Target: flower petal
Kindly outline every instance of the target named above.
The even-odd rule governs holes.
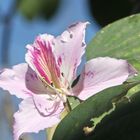
[[[21,63],[23,64],[19,64],[12,67],[14,68],[10,69],[3,69],[0,73],[0,87],[4,89],[5,90],[7,90],[11,93],[9,94],[15,95],[19,98],[23,98],[24,99],[30,96],[30,91],[26,88],[25,81],[25,77],[28,67],[29,66],[25,63]]]
[[[55,39],[53,45],[54,43],[54,50],[57,56],[57,60],[61,70],[61,73],[65,78],[64,84],[71,84],[73,79],[76,77],[76,72],[77,68],[81,62],[81,58],[85,51],[85,49],[86,45],[84,40],[85,38],[85,29],[88,22],[83,23],[81,22],[74,24],[70,26],[67,30],[63,32],[61,36],[59,36]]]
[[[51,85],[53,83],[57,88],[60,87],[60,73],[59,66],[57,64],[54,53],[53,52],[53,48],[51,42],[51,41],[53,37],[50,35],[45,34],[38,36],[35,41],[34,44],[30,45],[27,45],[28,52],[27,52],[26,56],[26,60],[27,62],[34,71],[37,72],[38,76],[40,76],[40,78],[44,79],[47,83]]]
[[[62,110],[62,108],[59,108],[54,112],[52,114],[48,113],[48,116],[44,116],[38,112],[37,108],[36,107],[32,98],[31,97],[22,101],[19,107],[19,111],[17,111],[14,115],[15,120],[14,129],[14,140],[18,140],[21,135],[21,134],[30,132],[34,132],[36,133],[46,128],[51,127],[56,124],[59,123],[60,119],[60,114],[59,114]],[[47,102],[49,106],[49,101],[47,101]]]
[[[35,73],[29,66],[28,69],[26,73],[25,79],[26,87],[31,91],[36,94],[46,94],[47,90],[47,88],[44,83],[40,80],[36,73]]]
[[[73,89],[73,95],[77,96],[81,99],[84,100],[97,93],[98,92],[110,87],[120,85],[125,81],[127,80],[128,76],[133,75],[131,74],[136,74],[136,70],[129,64],[124,60],[105,57],[104,58],[100,57],[100,58],[93,59],[87,62],[83,71],[77,84]]]
[[[50,95],[52,94],[48,95],[47,94],[45,95],[34,95],[33,98],[34,103],[37,109],[40,113],[41,114],[44,116],[49,116],[53,114],[54,115],[60,114],[62,111],[64,107],[63,105],[63,101],[62,103],[60,99],[57,95]]]

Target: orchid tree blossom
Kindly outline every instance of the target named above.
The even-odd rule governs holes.
[[[56,124],[60,122],[61,119],[60,114],[64,111],[67,100],[67,96],[76,96],[81,100],[85,100],[90,97],[94,95],[100,91],[110,87],[120,85],[127,80],[129,76],[136,74],[136,70],[125,60],[112,58],[108,57],[103,57],[95,58],[87,62],[84,67],[80,75],[80,78],[77,84],[72,88],[72,84],[76,77],[77,69],[81,62],[82,57],[85,52],[86,45],[85,40],[85,29],[88,22],[80,22],[70,26],[70,27],[59,36],[57,37],[47,34],[43,34],[38,36],[35,40],[33,44],[27,45],[26,62],[21,64],[16,65],[11,69],[5,69],[1,70],[0,75],[0,87],[10,92],[10,94],[15,95],[19,98],[23,99],[19,106],[19,110],[14,114],[15,123],[14,121],[14,140],[18,140],[21,134],[29,132],[37,132],[43,129],[51,127]]]

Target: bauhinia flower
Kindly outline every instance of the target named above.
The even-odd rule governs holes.
[[[19,64],[15,66],[11,69],[5,69],[0,72],[0,87],[4,89],[4,90],[8,90],[11,94],[23,99],[19,106],[19,110],[14,115],[15,120],[14,127],[14,139],[18,140],[21,134],[28,132],[37,132],[45,128],[51,127],[61,121],[60,115],[64,109],[64,104],[67,100],[67,96],[75,96],[82,100],[85,100],[100,91],[113,86],[120,85],[131,75],[134,75],[136,72],[134,68],[125,60],[106,57],[101,57],[93,59],[87,62],[84,67],[80,75],[80,78],[77,84],[72,88],[72,84],[76,77],[77,67],[81,64],[81,59],[85,51],[86,44],[84,40],[85,38],[85,30],[87,23],[80,22],[70,26],[70,27],[59,36],[55,38],[54,36],[47,34],[43,34],[38,36],[35,40],[33,44],[27,46],[28,51],[25,58],[27,63]]]

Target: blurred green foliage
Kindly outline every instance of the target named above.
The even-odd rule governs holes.
[[[17,0],[17,7],[24,17],[28,19],[29,20],[31,20],[37,17],[39,17],[43,18],[47,20],[51,19],[56,13],[59,7],[61,0]]]

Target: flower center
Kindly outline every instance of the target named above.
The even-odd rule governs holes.
[[[52,83],[50,84],[48,84],[44,78],[40,78],[42,82],[47,89],[48,93],[47,91],[47,94],[50,95],[50,97],[53,101],[54,97],[52,97],[52,95],[58,95],[56,96],[60,98],[60,100],[61,100],[65,103],[66,102],[66,98],[68,97],[66,97],[69,93],[70,92],[66,89],[61,87],[61,88],[54,87],[56,86]]]

